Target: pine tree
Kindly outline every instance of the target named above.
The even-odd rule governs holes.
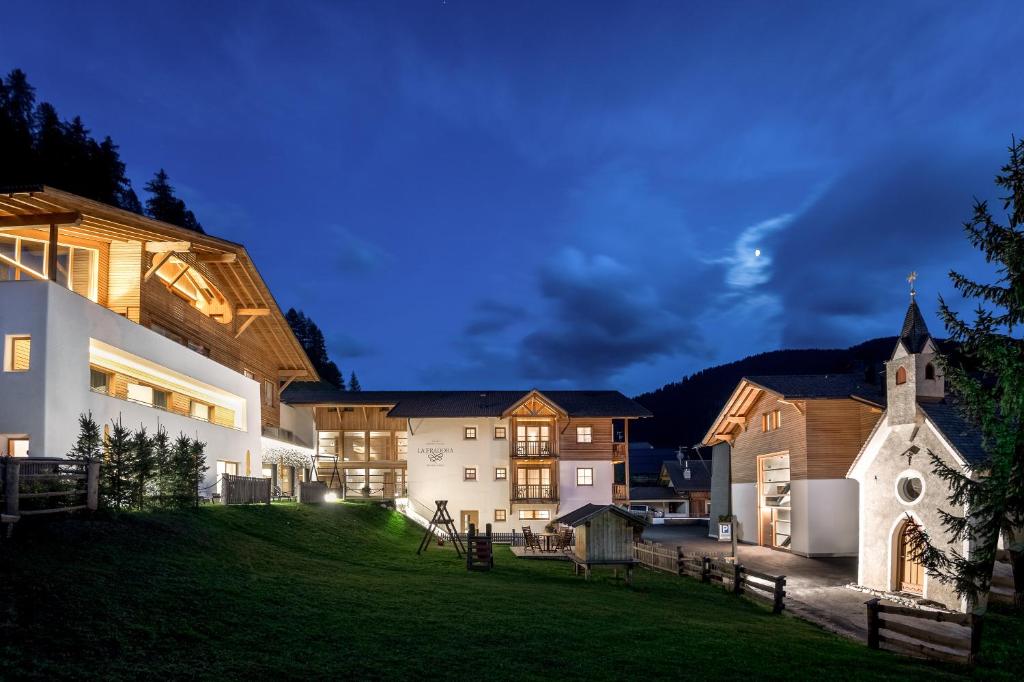
[[[199,493],[199,489],[209,468],[205,459],[205,450],[206,444],[196,439],[190,441],[189,456],[188,485],[191,492],[193,506],[198,507],[200,499]]]
[[[130,508],[133,495],[134,464],[131,431],[124,427],[119,416],[116,421],[111,421],[111,429],[105,443],[104,461],[101,467],[101,487],[106,507],[121,510]]]
[[[329,358],[325,340],[322,332],[315,322],[303,312],[290,307],[285,316],[297,339],[309,358],[321,379],[345,391],[345,381],[342,373],[335,363]]]
[[[174,474],[171,444],[169,436],[166,430],[162,425],[158,424],[157,430],[152,438],[153,456],[155,469],[154,478],[157,502],[161,507],[170,506],[173,495],[175,477]]]
[[[185,202],[176,196],[174,188],[169,182],[169,177],[164,169],[160,169],[143,188],[152,195],[145,203],[146,214],[155,219],[159,220],[201,233],[205,232],[191,210],[187,208]]]
[[[182,432],[175,440],[170,450],[169,502],[172,507],[181,508],[189,505],[195,493],[190,487],[193,469],[192,440]]]
[[[79,421],[80,431],[74,446],[68,454],[68,458],[85,461],[99,461],[103,455],[103,440],[99,426],[92,417],[91,412],[80,414]]]
[[[953,285],[965,297],[979,300],[973,324],[966,322],[940,298],[940,312],[952,340],[959,344],[963,357],[975,371],[968,372],[962,363],[943,359],[946,381],[968,419],[980,427],[986,459],[969,472],[946,465],[932,454],[933,471],[950,486],[950,510],[969,510],[969,515],[941,511],[946,538],[956,545],[968,540],[973,544],[969,553],[940,550],[925,531],[917,533],[918,557],[933,576],[952,587],[971,604],[982,607],[991,582],[999,538],[1002,534],[1013,561],[1016,605],[1024,605],[1024,408],[1024,340],[1019,331],[1024,318],[1024,142],[1013,142],[1009,148],[1010,158],[994,182],[1007,193],[1002,199],[1008,225],[1000,225],[990,212],[986,201],[975,201],[972,219],[963,225],[970,243],[984,252],[987,261],[996,265],[997,280],[994,284],[978,283],[955,271],[949,272]]]
[[[0,82],[0,186],[7,186],[25,184],[35,184],[40,182],[33,146],[35,94],[35,90],[28,82],[26,74],[19,69],[14,69],[8,74],[6,81]]]
[[[131,441],[133,469],[133,506],[139,510],[143,510],[147,499],[150,495],[157,469],[156,454],[154,446],[154,439],[148,435],[144,426],[140,426],[139,430],[134,433]]]
[[[361,391],[361,386],[357,377],[353,370],[350,375],[348,390],[353,392],[357,392]]]

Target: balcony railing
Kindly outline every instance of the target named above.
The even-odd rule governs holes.
[[[551,441],[515,441],[513,444],[513,454],[516,456],[549,456],[553,454],[553,447]]]
[[[548,484],[529,484],[527,485],[517,485],[513,486],[513,500],[557,500],[557,490],[556,486]]]
[[[613,500],[628,500],[628,490],[626,485],[622,484],[613,484]]]
[[[344,499],[392,499],[408,496],[408,489],[406,484],[385,484],[371,483],[369,486],[356,484],[344,486],[343,495]]]

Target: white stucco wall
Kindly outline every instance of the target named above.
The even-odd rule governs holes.
[[[280,428],[291,431],[300,441],[311,448],[315,448],[317,438],[315,420],[312,407],[303,406],[294,406],[284,403],[280,403]]]
[[[473,509],[478,512],[481,526],[490,522],[495,531],[508,532],[516,525],[509,504],[509,480],[495,480],[495,467],[505,467],[508,478],[514,475],[509,462],[509,443],[507,439],[493,439],[493,426],[509,426],[505,420],[491,418],[439,419],[412,419],[410,425],[408,457],[408,485],[410,498],[415,501],[417,509],[434,510],[436,500],[445,499],[449,501],[448,508],[457,525],[461,527],[460,512]],[[464,481],[465,467],[477,467],[477,481]],[[465,440],[463,428],[468,426],[476,426],[477,440]],[[494,521],[494,509],[506,509],[507,522]],[[430,460],[430,453],[435,453],[436,462]]]
[[[737,519],[737,527],[734,531],[738,542],[757,544],[758,540],[757,511],[758,507],[757,492],[757,485],[753,483],[733,483],[731,488],[733,511]]]
[[[601,504],[611,504],[614,480],[614,466],[611,461],[597,461],[559,460],[559,514],[564,514],[572,511],[588,503]],[[577,468],[593,468],[593,486],[577,486]]]
[[[26,433],[31,439],[31,456],[65,457],[78,435],[78,415],[91,410],[97,423],[108,424],[119,416],[125,425],[135,429],[142,424],[151,432],[163,424],[173,438],[181,432],[205,442],[209,471],[204,485],[214,484],[217,460],[237,461],[239,472],[245,474],[246,451],[250,452],[250,467],[255,476],[260,470],[261,415],[259,385],[240,374],[120,316],[64,288],[46,281],[0,282],[0,336],[27,333],[32,336],[31,369],[24,373],[0,373],[0,433]],[[89,351],[92,338],[198,382],[237,396],[244,402],[244,410],[237,417],[240,429],[228,428],[89,391]]]
[[[846,479],[814,479],[793,481],[791,485],[793,505],[792,552],[808,556],[856,556],[858,549],[858,487],[856,482]]]

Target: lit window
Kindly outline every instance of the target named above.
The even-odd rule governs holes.
[[[209,405],[198,401],[192,400],[190,407],[190,417],[204,421],[210,421],[210,413],[211,409]]]
[[[402,431],[396,433],[396,443],[397,457],[399,460],[403,460],[407,459],[408,447],[408,432]]]
[[[170,291],[186,302],[192,307],[224,324],[230,323],[232,319],[231,308],[223,294],[208,280],[191,265],[172,255],[165,260],[155,273]],[[154,254],[154,260],[166,258],[161,254]]]
[[[31,340],[31,336],[10,336],[7,343],[5,367],[6,371],[13,372],[22,372],[30,370]]]
[[[767,432],[769,429],[769,418],[768,413],[763,413],[761,423],[762,432]]]
[[[576,430],[577,438],[576,437],[577,443],[592,443],[592,426],[577,426]]]
[[[464,481],[477,481],[477,471],[476,467],[465,467],[464,470]]]
[[[772,426],[773,430],[781,427],[781,410],[775,410],[772,414],[773,419],[772,422]]]
[[[90,368],[90,386],[91,390],[105,393],[108,391],[109,375],[106,373],[94,368]]]
[[[593,468],[577,468],[576,472],[577,474],[577,486],[593,486]]]
[[[29,457],[29,452],[30,440],[26,438],[10,438],[7,445],[8,449],[8,456],[13,457]]]
[[[504,522],[507,518],[507,514],[505,509],[496,509],[494,512],[494,518],[495,522]]]
[[[169,398],[170,394],[166,391],[153,389],[153,406],[163,409],[168,409],[170,401]]]
[[[495,467],[495,480],[507,480],[507,469],[504,467]]]
[[[0,281],[13,280],[48,279],[48,243],[44,241],[6,235],[0,235]],[[56,263],[57,269],[55,282],[95,301],[97,297],[98,252],[94,249],[58,244]]]
[[[507,428],[503,426],[498,426],[494,428],[494,439],[507,439]]]
[[[468,440],[477,438],[477,431],[476,427],[464,427],[464,438]]]
[[[263,383],[263,401],[265,406],[273,406],[274,402],[274,383],[266,379]]]
[[[548,510],[526,509],[528,510],[519,510],[519,520],[550,520],[550,511]]]
[[[901,366],[897,370],[895,380],[896,384],[899,385],[905,384],[907,380],[907,372],[905,368]]]
[[[127,388],[127,399],[133,401],[149,405],[153,405],[153,401],[154,391],[152,387],[145,385],[132,383],[128,383]]]

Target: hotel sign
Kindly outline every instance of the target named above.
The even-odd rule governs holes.
[[[437,440],[433,440],[417,448],[417,454],[425,456],[427,460],[427,466],[441,467],[446,456],[454,453],[454,448],[446,445],[443,441]]]

